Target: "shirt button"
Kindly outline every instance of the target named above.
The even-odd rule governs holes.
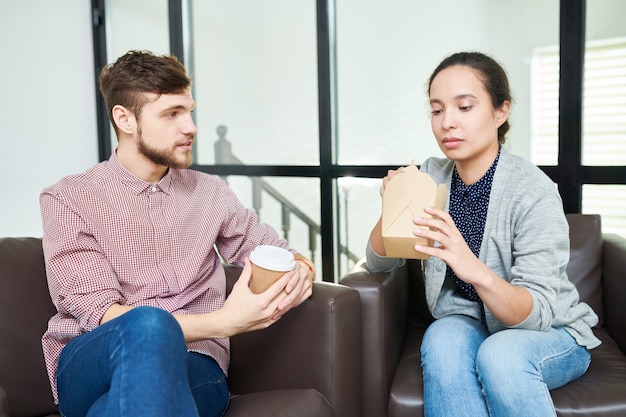
[[[151,190],[153,192],[155,192],[159,189],[155,186],[153,186]]]
[[[439,263],[436,265],[436,269],[439,273],[440,272],[443,270],[443,265]]]

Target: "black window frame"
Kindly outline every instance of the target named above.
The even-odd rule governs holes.
[[[339,239],[336,180],[341,177],[382,178],[388,170],[398,167],[386,165],[341,165],[336,163],[336,139],[333,131],[335,94],[334,75],[335,68],[334,45],[334,0],[316,0],[318,82],[319,166],[251,165],[192,165],[193,169],[220,176],[236,175],[256,177],[269,176],[301,177],[318,178],[320,186],[320,200],[322,276],[325,281],[336,281]],[[584,184],[626,184],[626,166],[582,166],[582,127],[586,0],[560,0],[560,61],[558,166],[539,166],[557,185],[562,198],[565,213],[580,213],[582,208],[582,188]],[[105,0],[92,0],[92,10],[94,61],[96,85],[100,71],[107,63],[105,23]],[[185,55],[184,10],[190,7],[190,0],[169,0],[169,14],[170,46],[171,52],[184,62]],[[105,105],[97,90],[97,124],[99,157],[101,161],[107,159],[112,152],[110,139],[111,129]]]

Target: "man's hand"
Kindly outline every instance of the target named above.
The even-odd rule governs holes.
[[[312,262],[307,258],[297,253],[294,256],[296,260],[296,268],[290,272],[293,276],[284,288],[285,293],[289,295],[279,303],[278,308],[279,312],[279,316],[284,314],[290,309],[297,306],[310,297],[312,293],[312,284],[315,279],[315,268]]]
[[[296,269],[286,273],[264,292],[260,294],[253,293],[249,287],[252,268],[249,259],[246,258],[242,273],[234,285],[222,308],[213,312],[201,314],[174,314],[184,333],[186,342],[191,342],[208,339],[229,337],[241,333],[267,328],[278,320],[292,308],[297,306],[311,296],[314,274],[304,262],[296,262]],[[104,316],[102,323],[127,311],[132,307],[115,304]]]
[[[300,262],[294,270],[285,274],[264,292],[260,294],[253,293],[249,287],[252,268],[249,259],[246,259],[240,276],[234,285],[222,308],[211,313],[190,315],[175,315],[181,325],[187,342],[216,338],[228,337],[241,333],[267,328],[276,322],[283,315],[292,308],[300,304],[312,294],[312,282],[309,269]]]

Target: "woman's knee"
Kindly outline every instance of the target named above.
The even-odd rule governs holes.
[[[588,350],[577,344],[574,338],[562,329],[553,329],[543,332],[519,329],[509,329],[496,333],[488,338],[480,349],[477,356],[477,370],[483,377],[498,381],[501,387],[502,381],[510,381],[511,386],[519,386],[521,380],[534,381],[543,381],[551,389],[561,386],[583,374],[589,365],[590,357]]]
[[[473,363],[476,351],[480,345],[488,335],[487,331],[481,323],[470,317],[459,315],[454,316],[447,316],[437,320],[430,325],[423,338],[421,347],[422,361],[439,361],[445,364],[468,360]]]
[[[540,378],[537,360],[534,356],[533,346],[525,342],[523,335],[524,331],[510,330],[505,330],[489,336],[480,347],[476,356],[476,366],[477,372],[481,377],[484,382],[491,381],[496,381],[502,390],[507,382],[514,387],[520,382],[520,378],[530,377],[533,378]]]
[[[461,346],[467,345],[468,341],[476,341],[480,344],[488,335],[486,328],[476,320],[470,317],[461,315],[456,315],[452,316],[448,316],[435,320],[427,329],[424,336],[422,346],[432,346],[433,348],[453,346],[457,344]]]

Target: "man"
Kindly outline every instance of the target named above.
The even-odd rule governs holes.
[[[225,378],[230,359],[229,336],[267,327],[311,295],[315,271],[310,260],[294,252],[298,266],[261,294],[253,294],[248,286],[252,270],[247,256],[260,243],[288,248],[271,227],[260,223],[254,212],[245,208],[226,184],[216,177],[189,170],[196,127],[191,116],[195,104],[190,92],[191,81],[183,65],[173,56],[157,56],[147,51],[130,51],[100,73],[100,86],[119,145],[110,158],[83,173],[67,177],[42,192],[40,198],[44,231],[43,242],[50,292],[58,312],[50,321],[42,342],[53,394],[64,416],[222,416],[230,400]],[[244,266],[241,275],[228,297],[220,256],[229,262]]]

